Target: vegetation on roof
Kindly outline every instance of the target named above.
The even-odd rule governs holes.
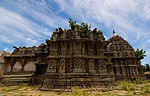
[[[69,28],[70,26],[72,30],[75,30],[76,27],[78,29],[78,33],[81,38],[87,38],[89,35],[91,31],[91,29],[90,31],[91,25],[87,25],[89,24],[87,23],[82,22],[80,25],[75,23],[77,22],[75,21],[73,21],[70,17],[69,20]]]

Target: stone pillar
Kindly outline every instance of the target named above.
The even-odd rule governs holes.
[[[81,54],[81,42],[76,42],[76,46],[75,44],[76,48],[76,54],[79,55]]]
[[[66,43],[63,42],[61,45],[61,55],[65,55],[66,53]]]
[[[10,62],[11,68],[11,73],[13,70],[13,68],[15,64],[14,62]]]
[[[22,67],[21,71],[24,71],[24,67],[26,63],[26,59],[24,57],[21,62]]]
[[[124,64],[126,63],[122,60],[120,60],[120,64],[122,69],[122,75],[125,76],[126,76],[126,72]]]
[[[116,75],[118,76],[122,75],[120,73],[120,69],[117,65],[116,70]]]
[[[77,42],[73,41],[72,44],[72,53],[73,55],[76,54],[76,48],[75,43]]]
[[[84,48],[85,44],[83,41],[81,44],[81,50],[83,55],[85,55],[85,46]]]
[[[126,71],[124,66],[122,66],[122,75],[125,76],[126,76]]]
[[[138,67],[135,68],[136,76],[139,76]]]

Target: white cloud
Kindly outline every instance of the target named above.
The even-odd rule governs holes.
[[[108,39],[112,36],[112,29],[115,28],[116,32],[116,34],[120,35],[128,41],[133,44],[136,44],[135,48],[150,50],[149,44],[150,42],[149,38],[150,34],[149,29],[148,27],[148,30],[142,27],[146,25],[144,23],[150,20],[150,1],[148,0],[125,0],[127,1],[121,0],[54,0],[55,4],[47,4],[47,1],[43,0],[34,2],[34,0],[30,1],[30,2],[26,0],[21,0],[17,2],[9,1],[9,2],[7,6],[11,8],[10,10],[0,6],[0,39],[1,41],[13,44],[22,44],[31,45],[38,44],[38,42],[45,38],[45,39],[52,33],[52,29],[59,27],[66,28],[68,25],[66,18],[68,19],[68,17],[72,18],[75,20],[88,23],[95,27],[102,28],[99,30],[107,30],[105,34]],[[102,24],[102,27],[101,25],[97,24]]]
[[[148,40],[147,40],[150,44],[150,39]]]
[[[26,37],[29,33],[31,35],[29,36],[34,36],[41,37],[40,34],[39,30],[40,26],[39,26],[31,21],[30,21],[27,19],[23,17],[16,13],[12,12],[0,7],[0,33],[1,34],[0,37],[1,37],[0,40],[6,42],[10,44],[10,43],[13,44],[16,42],[18,42],[18,40],[20,41],[24,41],[25,39],[25,35]]]
[[[143,11],[141,15],[140,11],[139,13],[144,20],[146,20],[150,19],[150,1],[148,0],[143,0],[143,3],[141,0],[141,2],[143,5],[144,6],[140,9]]]
[[[12,12],[0,7],[0,14],[3,14],[1,15],[0,16],[0,20],[1,26],[5,26],[3,27],[7,26],[7,28],[12,27],[15,29],[16,28],[22,29],[25,30],[30,33],[35,35],[39,36],[38,32],[34,32],[36,31],[29,25],[33,24],[33,22],[28,20],[25,18],[14,12]],[[34,25],[36,25],[35,23]]]
[[[61,8],[60,11],[67,13],[67,14],[72,16],[73,19],[76,19],[80,21],[87,22],[90,24],[92,24],[97,25],[94,27],[96,27],[100,26],[93,23],[96,23],[103,24],[108,31],[107,36],[109,39],[112,35],[112,31],[113,27],[115,28],[116,32],[116,34],[120,35],[132,44],[136,44],[135,48],[138,48],[146,50],[150,50],[149,43],[150,42],[149,40],[150,32],[144,28],[146,26],[143,24],[149,20],[150,20],[150,0],[125,0],[127,1],[121,0],[59,0],[55,0],[60,7]],[[145,60],[149,61],[148,60],[149,55],[148,54]]]
[[[38,40],[34,40],[30,38],[26,38],[26,41],[27,45],[31,46],[36,45],[37,41]]]
[[[13,45],[26,43],[23,41],[26,41],[26,38],[33,38],[38,40],[40,38],[45,38],[46,40],[46,36],[51,35],[51,32],[43,30],[46,28],[51,27],[49,28],[63,27],[67,27],[67,21],[65,21],[62,17],[57,15],[56,13],[51,11],[51,9],[49,10],[48,6],[45,2],[44,0],[42,1],[35,2],[33,1],[30,2],[22,0],[22,1],[17,2],[9,1],[9,3],[12,8],[13,9],[6,9],[0,6],[0,34],[3,34],[1,35],[0,36],[0,40],[6,43],[13,44]],[[12,6],[16,6],[14,8],[14,10]],[[27,17],[29,16],[30,18]],[[42,2],[42,6],[41,4]],[[38,5],[39,4],[41,5]]]
[[[9,48],[4,48],[4,52],[5,50],[7,53],[8,49]]]
[[[67,13],[72,15],[75,18],[77,18],[81,20],[82,21],[86,21],[91,23],[94,21],[90,21],[91,19],[96,21],[100,23],[103,23],[111,32],[113,24],[114,25],[116,29],[117,27],[117,32],[121,35],[123,35],[127,40],[128,36],[131,38],[131,35],[135,34],[137,31],[140,32],[141,32],[141,29],[136,27],[132,22],[133,20],[128,16],[131,15],[135,15],[135,17],[137,13],[135,12],[139,10],[138,6],[140,2],[137,0],[125,0],[127,1],[121,0],[74,0],[74,1],[62,0],[64,1],[60,0],[61,1],[55,0],[60,6],[61,7],[61,11],[63,11]],[[136,36],[137,35],[133,36],[132,35],[132,39],[134,37],[134,39],[135,41]],[[128,30],[128,34],[127,32]],[[129,32],[130,30],[130,34]]]
[[[26,42],[31,42],[36,43],[38,41],[34,40],[33,40],[30,38],[25,39],[28,41]]]
[[[145,17],[144,16],[149,16],[145,10],[144,12],[144,7],[146,6],[150,6],[150,1],[148,0],[140,1],[142,0],[125,0],[127,1],[121,0],[73,0],[75,1],[69,0],[71,1],[65,0],[59,0],[61,1],[55,0],[59,5],[61,7],[61,11],[62,11],[68,14],[72,14],[70,15],[74,18],[80,19],[78,20],[89,22],[87,23],[92,24],[94,20],[95,21],[101,24],[105,24],[104,25],[110,32],[111,33],[112,31],[112,25],[115,29],[117,34],[122,36],[127,40],[133,43],[134,43],[141,39],[141,37],[143,38],[146,32],[143,32],[143,30],[142,26],[137,26],[135,22],[137,22],[138,18],[142,18],[144,21]],[[113,35],[111,35],[110,36],[106,36],[109,37]],[[143,18],[142,15],[144,15]]]

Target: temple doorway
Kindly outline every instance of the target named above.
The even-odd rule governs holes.
[[[36,67],[36,71],[35,71],[33,83],[36,84],[43,84],[44,79],[46,70],[47,68],[47,64],[37,64]]]
[[[37,64],[36,67],[36,72],[34,73],[39,74],[45,74],[47,68],[47,64]]]

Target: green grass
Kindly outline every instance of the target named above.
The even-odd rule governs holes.
[[[107,88],[105,87],[102,88],[102,85],[101,87],[97,87],[93,88],[95,90],[85,88],[81,88],[77,87],[72,88],[72,92],[57,92],[45,91],[41,91],[39,90],[40,86],[28,86],[24,85],[20,86],[1,86],[0,89],[0,96],[123,96],[150,96],[150,80],[139,80],[135,81],[121,81],[116,83],[115,86],[111,86]]]
[[[78,87],[74,87],[73,89],[72,87],[72,93],[71,91],[69,95],[72,96],[86,96],[90,95],[90,92],[86,90],[84,90]]]

